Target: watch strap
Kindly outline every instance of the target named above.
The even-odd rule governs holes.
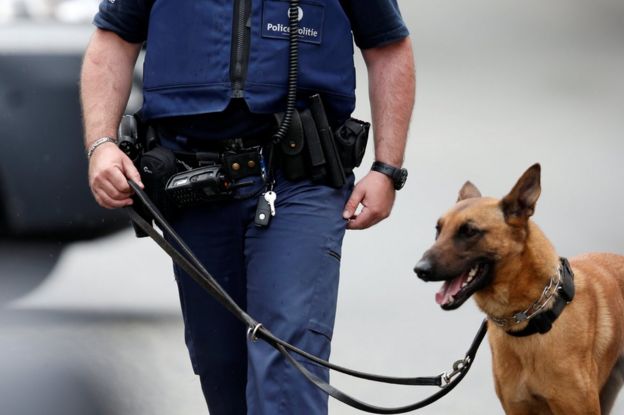
[[[395,190],[400,190],[404,186],[407,175],[407,170],[384,163],[383,162],[375,161],[372,166],[370,170],[376,171],[383,174],[387,176],[392,180]]]
[[[383,162],[375,161],[370,169],[376,171],[388,176],[394,180],[394,178],[395,172],[399,169],[395,167],[384,163]]]

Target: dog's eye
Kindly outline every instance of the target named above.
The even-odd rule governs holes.
[[[437,225],[436,223],[435,231],[436,229],[435,239],[437,240],[440,234],[442,226],[438,223]]]
[[[462,225],[461,225],[458,231],[458,235],[464,238],[469,239],[467,238],[472,238],[482,233],[483,232],[479,229],[470,224],[466,223]]]

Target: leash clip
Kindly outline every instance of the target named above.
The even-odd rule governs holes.
[[[258,340],[257,334],[258,330],[262,327],[262,323],[258,323],[253,327],[249,327],[247,331],[247,336],[250,341],[255,342]]]
[[[453,380],[453,378],[457,376],[467,368],[471,362],[471,358],[467,355],[464,359],[458,360],[453,363],[453,370],[445,372],[440,375],[440,382],[441,380],[440,388],[446,388]]]

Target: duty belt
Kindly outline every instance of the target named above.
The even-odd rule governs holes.
[[[191,152],[173,151],[177,160],[182,163],[188,168],[194,168],[213,165],[220,164],[227,176],[231,180],[239,180],[248,177],[261,175],[262,171],[262,146],[257,148],[234,151],[226,151],[222,153],[200,152]]]
[[[189,140],[188,150],[177,150],[173,151],[176,159],[188,168],[194,168],[218,164],[222,165],[224,171],[230,180],[239,180],[248,177],[261,175],[262,171],[262,152],[266,151],[271,142],[269,135],[261,135],[257,137],[251,137],[220,140],[193,141]]]

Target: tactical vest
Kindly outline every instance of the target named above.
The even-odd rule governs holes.
[[[219,112],[225,109],[231,98],[243,98],[253,113],[274,113],[284,111],[287,91],[289,44],[288,16],[289,4],[288,0],[155,0],[151,9],[144,72],[144,95],[143,116],[147,119],[184,115]],[[347,118],[355,107],[355,74],[353,58],[353,45],[350,22],[338,0],[301,0],[299,10],[299,60],[298,93],[302,103],[307,96],[320,92],[328,112],[336,119]]]

